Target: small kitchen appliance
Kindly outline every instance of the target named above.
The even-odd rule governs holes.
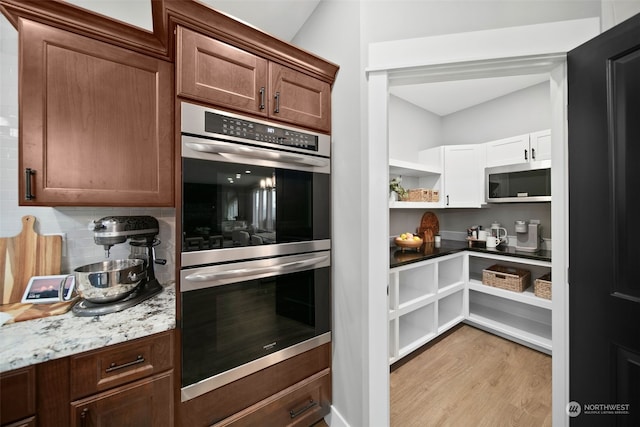
[[[537,252],[539,249],[541,226],[540,228],[540,220],[532,220],[528,221],[520,220],[515,221],[515,228],[517,236],[516,247],[516,251],[533,252]]]
[[[155,276],[154,263],[164,264],[166,260],[155,260],[154,247],[160,243],[156,238],[159,232],[159,226],[156,218],[149,216],[108,216],[93,222],[94,242],[104,247],[106,257],[109,257],[111,247],[116,244],[123,243],[128,240],[131,248],[129,259],[109,260],[79,267],[74,270],[76,278],[76,289],[82,299],[71,309],[76,316],[97,316],[120,311],[133,306],[161,292],[162,288]]]
[[[494,237],[498,240],[499,244],[508,242],[507,232],[506,228],[502,227],[500,223],[496,221],[497,222],[495,222],[491,224],[490,233],[490,237]]]

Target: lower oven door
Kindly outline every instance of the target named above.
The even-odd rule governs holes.
[[[182,366],[182,401],[188,400],[283,360],[323,344],[331,340],[331,298],[330,251],[186,269],[181,272]]]

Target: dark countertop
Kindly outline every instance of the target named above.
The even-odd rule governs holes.
[[[502,245],[497,248],[486,249],[485,247],[469,247],[468,241],[446,240],[442,240],[438,248],[434,243],[425,243],[422,247],[417,250],[409,249],[402,250],[396,247],[390,247],[390,268],[430,259],[455,253],[467,250],[469,251],[506,256],[551,262],[551,251],[543,250],[534,253],[528,252],[516,251],[514,247],[507,247]]]

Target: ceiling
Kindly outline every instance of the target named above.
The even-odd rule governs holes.
[[[392,87],[391,93],[411,103],[440,116],[444,116],[542,82],[548,79],[548,75],[527,75],[506,77],[455,81]],[[278,38],[290,42],[295,36],[322,0],[199,0],[215,9],[229,15]]]
[[[462,80],[391,87],[390,92],[396,96],[440,116],[445,116],[467,108],[471,107],[548,80],[548,74],[534,74],[502,77]]]
[[[202,2],[219,11],[232,16],[277,38],[290,42],[311,15],[321,0],[199,0]]]

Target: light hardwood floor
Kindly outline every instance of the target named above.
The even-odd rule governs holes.
[[[390,378],[391,427],[432,426],[542,427],[551,425],[551,357],[547,355],[466,325],[460,325],[407,360],[402,360],[392,367]]]

